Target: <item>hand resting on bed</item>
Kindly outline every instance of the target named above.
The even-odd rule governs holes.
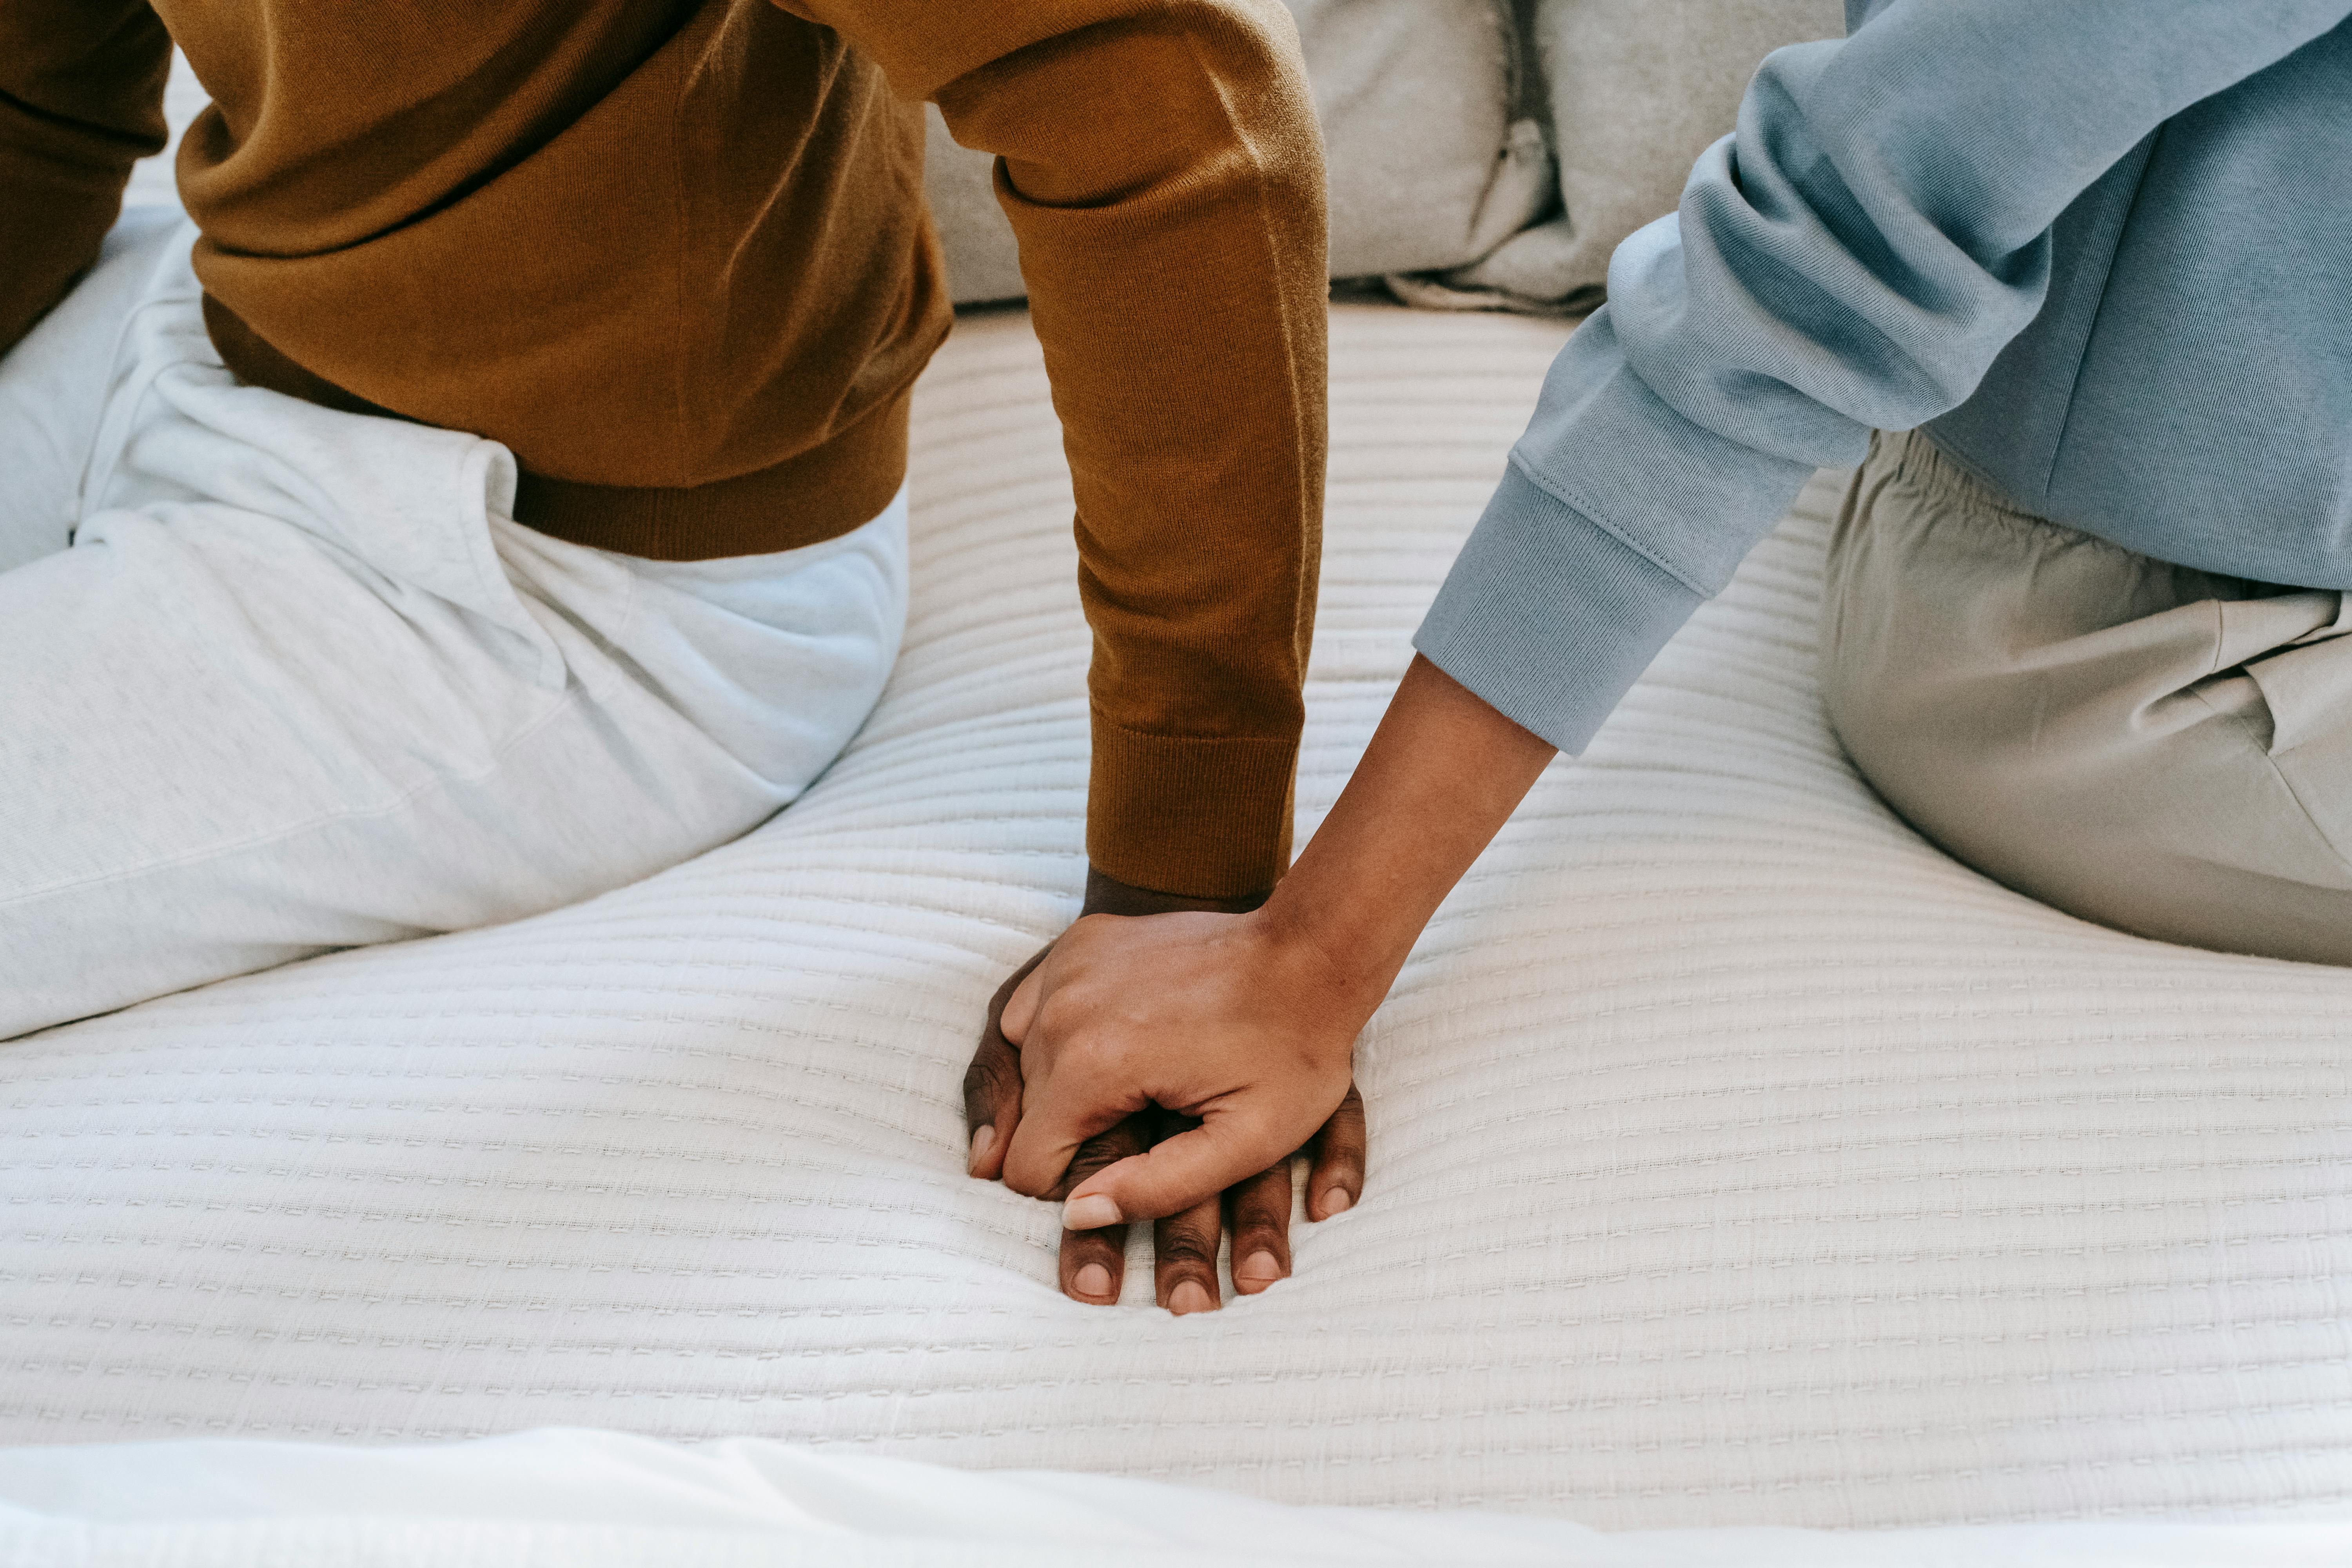
[[[1348,1079],[1342,1048],[1338,1107],[1234,1178],[1207,1185],[1198,1200],[1131,1217],[1154,1220],[1155,1295],[1160,1305],[1180,1313],[1222,1305],[1216,1261],[1225,1226],[1232,1226],[1234,1288],[1253,1294],[1291,1272],[1292,1151],[1310,1156],[1307,1215],[1318,1220],[1343,1211],[1360,1196],[1364,1182],[1365,1134],[1362,1101]],[[1004,1174],[1021,1131],[1024,1100],[1037,1091],[1041,1076],[1002,1026],[1007,1006],[1031,975],[1044,968],[1054,981],[1079,967],[1096,932],[1109,925],[1157,926],[1159,916],[1188,915],[1210,921],[1244,920],[1243,904],[1220,905],[1129,888],[1097,872],[1091,874],[1081,920],[1004,981],[990,1005],[982,1037],[964,1081],[972,1175],[992,1179]],[[1097,1173],[1149,1154],[1202,1123],[1146,1097],[1104,1113],[1063,1148],[1050,1175],[1007,1182],[1018,1191],[1057,1200]],[[1059,1285],[1074,1300],[1104,1305],[1118,1300],[1124,1271],[1127,1215],[1064,1231]],[[1034,1028],[1033,1001],[1014,1012],[1016,1036],[1026,1037]]]
[[[1322,1130],[1307,1213],[1318,1219],[1353,1202],[1360,1184],[1336,1202],[1326,1188],[1325,1156],[1349,1126],[1360,1150],[1361,1107],[1351,1083],[1352,1047],[1436,907],[1500,827],[1556,752],[1421,657],[1415,658],[1341,798],[1273,895],[1258,909],[1089,911],[1002,991],[990,1037],[1003,1042],[993,1060],[1023,1080],[974,1101],[974,1173],[994,1173],[1031,1195],[1066,1194],[1064,1224],[1071,1235],[1139,1220],[1203,1213],[1208,1257],[1214,1259],[1216,1194],[1287,1194],[1287,1155]],[[1187,1118],[1165,1136],[1103,1143],[1106,1132],[1155,1109]],[[1245,1241],[1235,1247],[1237,1286],[1254,1267]]]

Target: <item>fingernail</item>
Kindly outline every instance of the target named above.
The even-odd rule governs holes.
[[[1253,1253],[1234,1269],[1236,1286],[1268,1286],[1281,1278],[1280,1265],[1273,1254],[1261,1250]]]
[[[1122,1217],[1114,1201],[1105,1194],[1092,1194],[1068,1199],[1062,1213],[1065,1229],[1082,1231],[1100,1228],[1118,1224]]]
[[[983,1125],[974,1131],[971,1137],[968,1169],[971,1173],[977,1174],[995,1145],[996,1134],[992,1125]]]
[[[1327,1190],[1324,1199],[1326,1218],[1349,1210],[1354,1201],[1353,1195],[1345,1188],[1335,1186]]]
[[[1203,1286],[1196,1280],[1188,1279],[1179,1283],[1171,1295],[1169,1309],[1173,1315],[1182,1315],[1213,1310],[1215,1304]]]
[[[1097,1299],[1109,1296],[1111,1289],[1111,1277],[1107,1267],[1099,1263],[1089,1263],[1081,1268],[1075,1277],[1074,1285],[1079,1294]]]

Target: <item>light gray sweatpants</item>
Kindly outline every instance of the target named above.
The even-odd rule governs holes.
[[[469,435],[329,411],[236,382],[211,350],[188,258],[194,232],[173,214],[126,217],[95,271],[0,363],[0,1038],[328,949],[508,921],[629,882],[743,833],[794,797],[844,747],[877,699],[897,652],[906,605],[905,500],[846,537],[784,553],[680,564],[648,562],[563,543],[509,521],[515,463],[504,447]]]
[[[2014,509],[1915,433],[1879,436],[1852,486],[1832,548],[1823,622],[1822,683],[1830,719],[1853,762],[1896,811],[1956,858],[2041,900],[2107,926],[2200,947],[2338,964],[2352,963],[2352,644],[2345,594],[2284,587],[2168,564]]]

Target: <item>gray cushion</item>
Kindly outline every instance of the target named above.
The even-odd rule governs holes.
[[[1610,254],[1635,228],[1674,209],[1691,166],[1708,145],[1733,129],[1744,89],[1767,54],[1784,45],[1844,34],[1842,0],[1538,0],[1532,26],[1549,89],[1564,222],[1528,233],[1469,279],[1517,293],[1563,298],[1603,285]]]
[[[1526,226],[1552,196],[1551,167],[1539,124],[1513,117],[1518,45],[1507,5],[1498,0],[1286,0],[1297,19],[1326,141],[1330,188],[1331,274],[1348,277],[1453,268],[1475,260]],[[955,145],[932,110],[925,184],[949,259],[950,292],[958,303],[1008,299],[1024,294],[1012,232],[993,197],[991,156]]]

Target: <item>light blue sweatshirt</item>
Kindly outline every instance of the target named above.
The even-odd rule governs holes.
[[[1817,467],[1858,462],[1871,430],[1916,427],[2020,507],[2169,562],[2283,584],[2352,587],[2352,0],[1848,0],[1848,38],[1785,48],[1769,58],[1745,96],[1736,131],[1701,158],[1675,214],[1635,233],[1612,258],[1608,300],[1562,350],[1502,481],[1414,640],[1433,661],[1511,718],[1566,750],[1579,751],[1686,616],[1718,590]]]

